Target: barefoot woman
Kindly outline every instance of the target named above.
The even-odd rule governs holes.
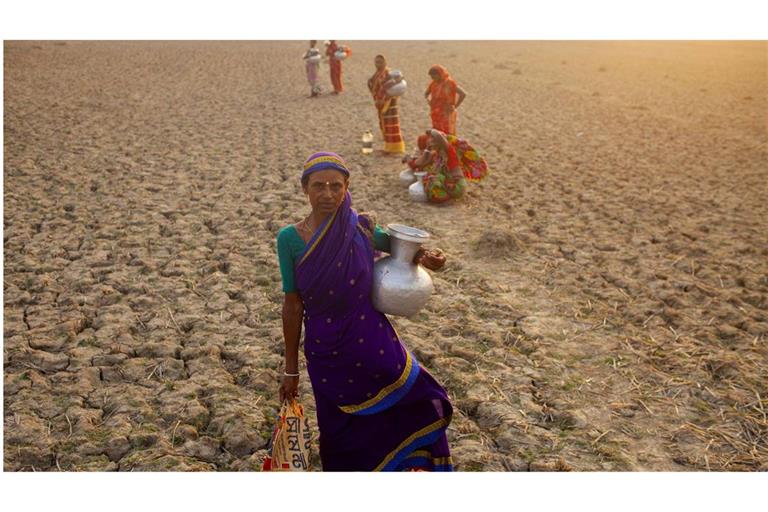
[[[368,87],[373,97],[375,106],[379,117],[380,128],[384,139],[384,152],[389,153],[405,153],[405,147],[400,128],[399,109],[399,98],[387,95],[387,89],[397,82],[390,78],[390,70],[383,55],[376,55],[375,60],[376,73],[368,80]]]
[[[456,135],[457,110],[466,97],[466,93],[449,74],[446,68],[440,65],[433,65],[428,72],[432,80],[425,92],[425,97],[428,101],[431,109],[432,127],[449,135]]]
[[[305,331],[304,353],[315,398],[320,438],[320,457],[325,471],[397,471],[417,468],[434,471],[452,470],[446,430],[451,418],[452,408],[445,391],[404,346],[385,315],[375,310],[370,301],[375,250],[389,251],[388,235],[368,217],[352,210],[347,166],[337,154],[324,152],[312,155],[304,164],[302,186],[312,208],[310,215],[297,224],[287,226],[278,233],[277,242],[284,291],[283,324],[285,343],[285,373],[280,389],[280,400],[296,395],[299,375],[298,348],[303,323]],[[421,251],[415,256],[425,267],[435,270],[443,266],[445,259],[439,251]]]

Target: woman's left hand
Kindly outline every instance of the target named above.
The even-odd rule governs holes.
[[[283,375],[278,394],[281,403],[287,400],[290,400],[298,396],[298,387],[299,377],[293,376]]]
[[[437,249],[420,249],[416,254],[413,261],[417,264],[420,264],[429,269],[435,271],[440,270],[445,264],[446,258],[442,250],[435,248]]]

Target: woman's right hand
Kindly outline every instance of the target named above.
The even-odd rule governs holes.
[[[421,248],[415,255],[413,262],[417,264],[420,264],[429,269],[435,271],[442,269],[446,262],[446,256],[440,248],[431,249]]]
[[[298,389],[299,377],[288,376],[284,375],[279,389],[279,398],[281,403],[292,398],[297,397],[298,393]]]

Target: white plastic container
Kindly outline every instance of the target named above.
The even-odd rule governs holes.
[[[362,154],[373,154],[373,142],[374,138],[372,132],[368,130],[363,133],[361,141],[362,141]]]
[[[337,60],[344,60],[348,57],[347,56],[346,50],[342,49],[338,49],[334,54],[334,58]]]
[[[322,57],[321,56],[319,53],[318,54],[314,54],[308,57],[307,58],[306,60],[311,63],[315,64],[320,62]]]

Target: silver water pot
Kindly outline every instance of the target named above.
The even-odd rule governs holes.
[[[407,187],[416,181],[416,177],[413,172],[410,168],[403,171],[399,175],[399,181],[402,185]]]
[[[433,290],[432,279],[426,270],[420,265],[413,263],[413,258],[424,242],[430,238],[429,233],[412,227],[398,224],[389,224],[387,228],[390,235],[391,254],[379,260],[374,264],[373,275],[372,301],[375,308],[382,313],[408,317],[415,315],[427,302]]]

